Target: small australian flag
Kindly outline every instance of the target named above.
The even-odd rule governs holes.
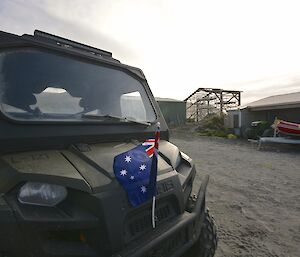
[[[148,139],[143,143],[128,151],[115,156],[113,165],[114,173],[117,179],[127,193],[128,199],[132,206],[138,206],[150,200],[155,196],[156,192],[157,163],[157,156],[156,145],[157,139]]]

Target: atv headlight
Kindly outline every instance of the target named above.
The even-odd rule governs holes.
[[[28,182],[22,186],[19,192],[18,197],[19,202],[26,204],[44,206],[54,206],[56,205],[65,199],[67,195],[67,191],[65,187],[57,185],[40,183],[34,182]]]

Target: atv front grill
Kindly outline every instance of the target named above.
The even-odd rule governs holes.
[[[142,217],[137,219],[129,224],[129,227],[131,236],[134,236],[142,232],[150,227],[151,227],[151,220],[152,218],[150,213],[144,213],[146,214]],[[167,205],[164,206],[160,208],[161,209],[156,210],[156,220],[160,221],[159,222],[163,221],[169,217],[170,217],[171,213],[170,207]]]
[[[151,208],[144,208],[143,210],[132,215],[128,220],[128,221],[125,226],[126,236],[125,235],[126,240],[126,244],[127,243],[136,238],[151,230],[152,228],[152,223]],[[172,201],[168,202],[162,203],[161,204],[157,204],[156,211],[155,209],[156,221],[156,225],[159,226],[165,222],[173,218],[177,215],[175,209],[173,204],[172,206]]]

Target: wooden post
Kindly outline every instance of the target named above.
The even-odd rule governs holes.
[[[223,92],[224,91],[220,90],[220,117],[223,113]]]

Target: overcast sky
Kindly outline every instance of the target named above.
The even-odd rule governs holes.
[[[70,1],[32,0],[0,0],[0,30],[20,34],[26,33],[32,34],[35,28],[101,48],[113,52],[113,56],[125,63],[142,68],[155,96],[184,99],[199,87],[212,87],[244,91],[242,98],[244,104],[262,97],[276,94],[300,91],[300,38],[299,34],[300,16],[300,1],[253,0],[249,1],[237,0],[176,1],[172,0],[116,0],[110,1],[74,0]]]

